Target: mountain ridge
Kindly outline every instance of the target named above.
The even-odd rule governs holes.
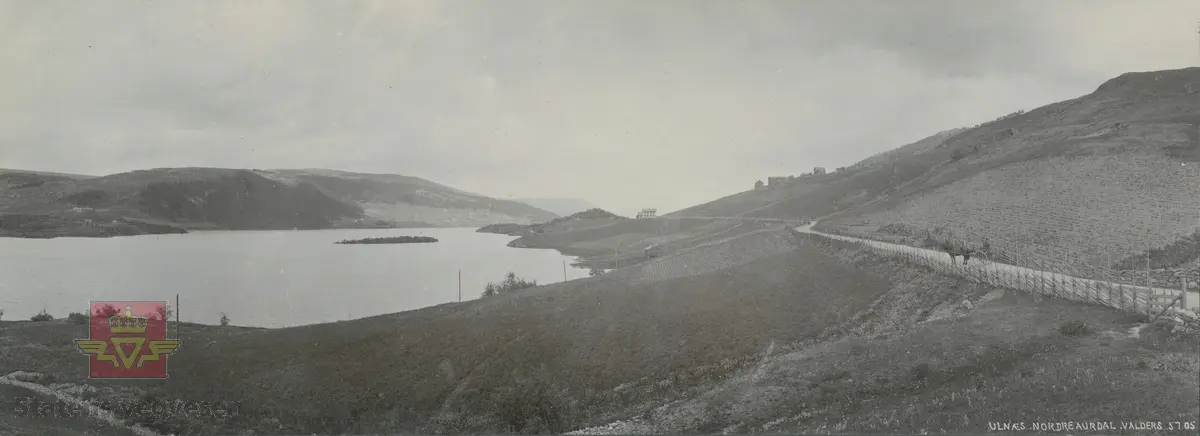
[[[371,174],[334,170],[272,170],[196,167],[146,169],[86,178],[44,172],[9,170],[0,173],[0,236],[31,237],[83,236],[98,237],[159,233],[181,233],[191,230],[238,230],[424,227],[473,227],[504,222],[529,222],[552,219],[558,215],[520,203],[476,195],[415,177],[392,174]]]

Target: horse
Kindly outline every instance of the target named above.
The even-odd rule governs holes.
[[[936,247],[941,250],[946,252],[951,258],[951,264],[957,264],[957,257],[962,256],[964,260],[962,264],[966,266],[972,256],[986,255],[990,247],[989,243],[986,239],[981,243],[975,243],[962,241],[955,238],[951,235],[943,234],[945,230],[939,229],[937,234],[928,230],[926,232],[926,247],[931,248]]]

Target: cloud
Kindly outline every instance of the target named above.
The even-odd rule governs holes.
[[[1084,94],[1121,72],[1173,68],[1195,64],[1197,3],[1187,1],[935,2],[826,1],[503,1],[392,1],[132,2],[105,4],[52,1],[0,3],[0,166],[98,174],[161,166],[323,167],[414,175],[489,195],[523,197],[580,197],[627,213],[641,206],[673,210],[741,190],[767,175],[800,173],[814,166],[837,167],[940,131]]]

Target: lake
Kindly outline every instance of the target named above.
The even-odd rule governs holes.
[[[32,239],[0,238],[0,305],[5,320],[27,319],[44,308],[58,319],[72,312],[87,312],[90,300],[152,300],[173,302],[179,293],[182,320],[217,325],[222,311],[237,325],[279,327],[337,321],[416,309],[458,300],[459,273],[461,269],[462,300],[477,299],[488,281],[499,281],[509,271],[542,284],[563,281],[565,260],[568,279],[586,277],[588,270],[569,266],[574,259],[552,250],[511,248],[505,245],[515,237],[475,232],[475,228],[441,228],[435,229],[328,230],[310,231],[211,231],[174,235],[150,235],[129,237]],[[402,235],[433,236],[440,242],[412,244],[336,245],[339,240]]]

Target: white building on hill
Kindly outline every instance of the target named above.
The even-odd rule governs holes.
[[[653,208],[645,208],[640,211],[636,216],[637,219],[646,219],[655,218],[657,209]]]

